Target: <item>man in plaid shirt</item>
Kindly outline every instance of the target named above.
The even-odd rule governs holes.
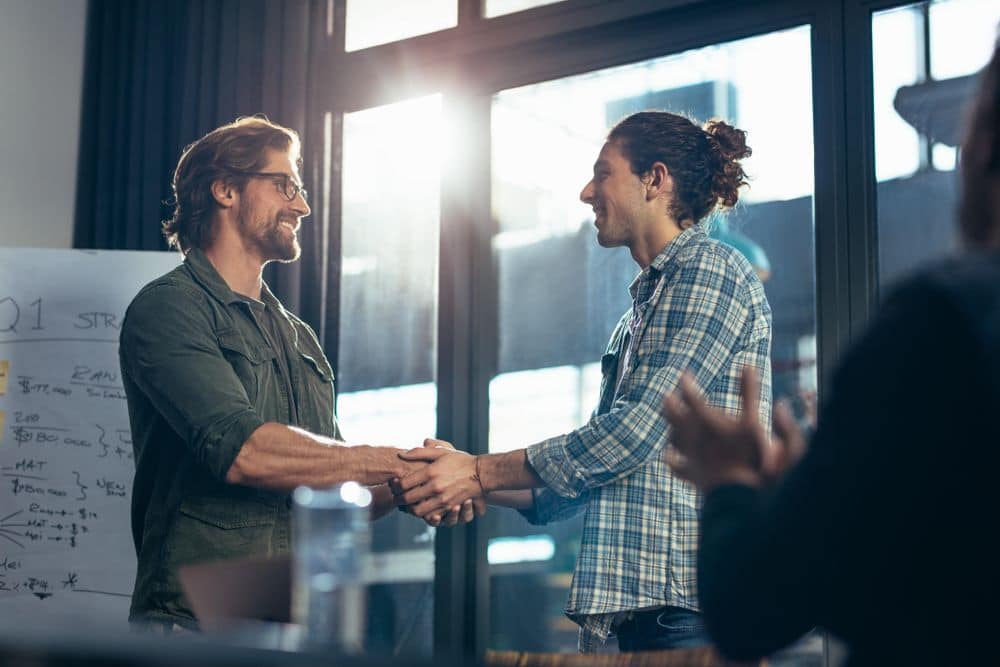
[[[679,648],[707,643],[695,589],[699,496],[693,487],[672,475],[661,456],[670,439],[670,425],[660,419],[661,396],[674,390],[684,370],[690,373],[708,404],[735,414],[740,408],[740,378],[744,367],[753,367],[761,379],[760,420],[770,424],[770,365],[771,315],[761,282],[745,258],[730,247],[709,238],[700,222],[717,208],[734,206],[746,177],[738,161],[750,155],[744,132],[718,120],[699,127],[686,118],[665,112],[641,112],[622,120],[609,134],[580,198],[594,209],[598,243],[605,247],[627,246],[641,270],[629,288],[634,303],[613,332],[603,359],[600,405],[588,423],[572,432],[505,454],[473,456],[441,447],[429,447],[402,454],[403,458],[433,462],[399,481],[397,501],[432,522],[463,500],[485,496],[492,503],[516,507],[534,524],[564,519],[586,510],[583,538],[565,613],[581,626],[580,650],[593,652],[614,631],[622,651]]]

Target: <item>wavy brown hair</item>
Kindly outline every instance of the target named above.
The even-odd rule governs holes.
[[[213,215],[217,206],[211,190],[213,182],[222,180],[242,192],[249,178],[236,172],[258,171],[264,168],[268,159],[265,148],[289,152],[296,163],[300,161],[300,141],[297,132],[273,122],[262,116],[242,118],[213,130],[184,149],[174,173],[172,184],[175,209],[172,217],[162,223],[162,231],[169,245],[187,253],[192,247],[206,248],[213,239]]]
[[[717,208],[730,208],[738,202],[740,187],[747,185],[747,176],[740,161],[752,154],[746,143],[746,132],[717,119],[710,120],[701,128],[687,117],[663,111],[643,111],[627,117],[618,123],[608,134],[608,141],[615,142],[630,163],[632,171],[639,176],[647,173],[656,161],[665,164],[673,180],[674,192],[667,212],[684,227],[698,223]]]

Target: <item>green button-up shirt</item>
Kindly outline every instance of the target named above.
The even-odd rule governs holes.
[[[144,287],[129,306],[120,335],[120,361],[128,405],[136,466],[132,498],[132,529],[139,562],[130,613],[131,621],[161,620],[191,627],[195,621],[178,585],[177,570],[188,563],[253,555],[285,554],[290,548],[289,494],[225,483],[225,476],[245,441],[265,421],[295,425],[321,435],[341,439],[334,413],[333,373],[311,328],[284,308],[265,285],[260,303],[232,291],[201,251],[192,248],[182,265]],[[269,309],[288,362],[288,378],[284,377],[275,347],[255,310]]]

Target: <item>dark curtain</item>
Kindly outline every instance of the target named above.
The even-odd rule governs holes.
[[[182,148],[211,130],[238,117],[260,113],[299,132],[303,143],[303,178],[314,213],[301,226],[302,258],[291,265],[269,265],[265,278],[282,301],[316,329],[329,352],[336,354],[335,327],[327,321],[327,285],[332,275],[328,254],[329,220],[324,166],[327,149],[323,118],[332,86],[328,58],[328,0],[89,0],[74,248],[165,250],[159,222],[169,216],[170,181]]]

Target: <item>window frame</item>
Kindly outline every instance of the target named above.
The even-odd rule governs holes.
[[[343,114],[435,92],[443,93],[443,111],[463,139],[454,167],[442,174],[438,320],[438,436],[481,454],[488,448],[489,382],[496,374],[498,350],[498,278],[490,243],[495,232],[490,195],[490,116],[492,95],[499,91],[808,24],[811,34],[814,158],[814,214],[818,372],[820,389],[826,388],[840,351],[865,325],[878,299],[878,258],[872,86],[872,13],[913,2],[864,0],[766,0],[754,3],[735,0],[569,0],[488,19],[482,17],[481,0],[459,0],[457,27],[352,52],[344,52],[346,0],[327,0],[329,47],[323,67],[331,74],[330,96],[321,107],[332,114],[330,240],[330,306],[338,321],[341,225],[340,194]],[[489,568],[486,558],[487,534],[476,523],[438,532],[436,542],[434,634],[435,656],[472,661],[483,655],[489,638]]]

